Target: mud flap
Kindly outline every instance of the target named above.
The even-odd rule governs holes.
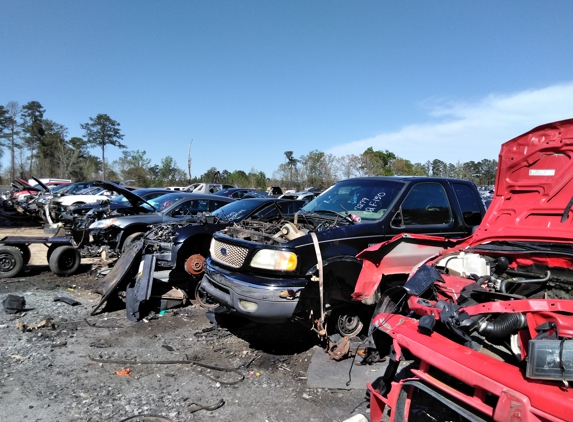
[[[153,275],[156,260],[154,255],[144,255],[142,260],[134,283],[129,283],[126,289],[126,314],[128,319],[135,322],[141,320],[145,314],[144,306],[150,297],[153,284]]]

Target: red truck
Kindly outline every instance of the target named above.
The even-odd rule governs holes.
[[[368,385],[371,408],[371,421],[394,420],[534,421],[539,422],[573,420],[573,325],[573,118],[540,126],[503,144],[500,152],[494,198],[480,226],[472,236],[438,253],[433,248],[427,256],[434,255],[415,267],[404,285],[386,286],[380,275],[392,271],[396,262],[377,252],[403,244],[406,249],[421,251],[437,239],[425,236],[403,237],[367,249],[357,256],[365,263],[354,292],[355,299],[367,297],[376,290],[381,296],[370,330],[379,355],[388,355],[387,373]]]

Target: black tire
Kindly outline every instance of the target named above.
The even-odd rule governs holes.
[[[81,261],[81,257],[79,251],[75,247],[68,245],[57,247],[50,256],[49,263],[50,269],[56,274],[60,276],[68,276],[74,273],[79,267]]]
[[[373,316],[375,316],[381,313],[391,313],[402,314],[407,313],[407,307],[403,299],[405,291],[399,284],[397,286],[387,289],[382,295],[378,301]],[[384,332],[376,329],[373,333],[373,340],[379,353],[380,357],[388,356],[390,349],[393,342],[391,336]]]
[[[199,280],[196,284],[194,291],[195,298],[197,302],[200,306],[204,308],[209,309],[215,308],[219,306],[219,303],[215,302],[209,295],[200,288],[201,283]]]
[[[24,261],[21,250],[16,247],[12,246],[8,246],[2,245],[0,248],[0,278],[8,278],[16,276],[24,267]]]
[[[51,256],[56,249],[62,245],[56,244],[52,244],[48,247],[47,256],[47,260],[49,263]]]
[[[136,232],[126,237],[121,249],[122,253],[132,244],[143,237],[144,233],[145,232]]]
[[[31,257],[31,253],[30,249],[28,245],[15,245],[21,252],[22,254],[24,265],[25,267],[29,262]]]

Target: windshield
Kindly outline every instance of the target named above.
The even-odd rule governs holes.
[[[165,209],[182,198],[186,196],[186,194],[181,192],[177,192],[175,193],[171,193],[167,194],[148,200],[147,203],[142,204],[142,208],[143,207],[152,211],[161,211]],[[149,204],[150,204],[156,209],[152,209]]]
[[[69,189],[69,184],[63,184],[59,185],[56,185],[48,186],[51,191],[52,192],[56,192],[66,190],[68,187]]]
[[[334,185],[303,207],[301,212],[316,213],[327,211],[341,213],[345,210],[360,217],[363,220],[377,220],[381,218],[389,207],[394,202],[405,185],[403,182],[389,180],[371,179],[361,179],[352,179],[339,182]]]
[[[223,220],[231,222],[238,221],[244,219],[261,206],[261,201],[255,200],[244,199],[242,200],[230,203],[212,212],[211,215]]]

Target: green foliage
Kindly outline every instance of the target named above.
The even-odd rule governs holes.
[[[30,101],[22,107],[22,111],[21,116],[23,120],[21,124],[23,133],[25,134],[23,138],[24,143],[30,152],[29,163],[29,172],[31,175],[35,151],[37,150],[41,141],[45,134],[45,131],[43,125],[43,117],[45,110],[38,101]]]
[[[237,170],[230,173],[229,172],[228,178],[223,182],[226,183],[234,185],[232,186],[243,187],[249,187],[249,177],[244,171],[240,170]]]
[[[120,171],[120,179],[123,181],[130,180],[134,180],[137,187],[149,187],[148,170],[151,163],[151,159],[145,157],[146,151],[134,150],[136,151],[122,151],[122,157],[116,162]]]
[[[51,120],[43,119],[44,136],[39,141],[37,153],[37,163],[35,173],[41,177],[47,177],[59,175],[61,178],[63,173],[62,169],[65,168],[66,149],[68,148],[66,140],[67,128]]]
[[[4,106],[0,105],[0,146],[4,147],[7,146],[5,139],[9,136],[5,132],[10,126],[9,122],[10,117],[8,111]],[[4,150],[0,148],[0,158],[3,156]]]
[[[120,125],[118,122],[112,119],[106,114],[99,114],[94,118],[89,118],[90,122],[88,123],[80,124],[80,126],[85,132],[86,141],[89,146],[101,148],[102,154],[102,178],[106,180],[106,173],[105,150],[109,145],[121,148],[128,148],[120,142],[124,136],[119,129]]]
[[[67,128],[51,120],[44,119],[45,110],[38,101],[30,101],[20,109],[18,103],[11,101],[6,106],[0,106],[0,158],[4,151],[2,147],[9,148],[11,159],[10,171],[12,179],[16,170],[25,178],[31,175],[43,177],[54,176],[76,180],[86,180],[100,178],[119,180],[133,179],[138,186],[185,186],[191,183],[217,181],[237,186],[264,189],[273,185],[279,185],[285,188],[300,190],[306,187],[313,186],[325,189],[341,178],[365,176],[386,176],[390,175],[452,177],[469,180],[481,185],[495,183],[497,161],[485,159],[481,161],[454,164],[435,159],[423,163],[413,163],[388,151],[379,151],[369,147],[361,154],[338,157],[316,150],[295,159],[293,151],[284,151],[285,162],[281,163],[270,178],[253,168],[247,173],[241,169],[230,172],[226,170],[218,171],[214,166],[200,176],[189,181],[186,174],[169,155],[153,166],[145,151],[123,151],[122,156],[107,169],[105,158],[105,152],[108,146],[127,149],[121,142],[124,136],[120,130],[120,124],[105,114],[99,114],[80,126],[85,132],[84,138],[67,138]],[[88,148],[101,148],[101,159],[91,154]],[[24,160],[28,160],[28,170],[24,170]],[[29,154],[26,158],[24,148]]]
[[[367,176],[388,176],[393,175],[391,165],[392,161],[396,159],[395,154],[386,150],[385,152],[379,151],[374,151],[372,147],[368,147],[362,154],[362,169]]]

